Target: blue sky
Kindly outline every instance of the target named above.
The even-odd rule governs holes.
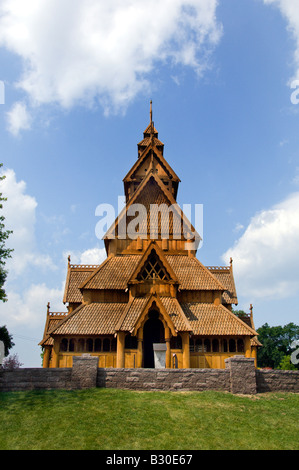
[[[96,218],[95,211],[98,204],[107,203],[117,206],[117,198],[123,194],[122,180],[137,158],[137,146],[149,121],[149,101],[153,99],[153,118],[161,140],[165,144],[164,155],[181,180],[178,196],[179,204],[204,204],[203,245],[197,256],[206,265],[224,265],[232,255],[240,308],[247,310],[252,302],[256,329],[267,321],[271,325],[298,323],[299,265],[299,105],[296,100],[299,75],[299,7],[296,0],[191,0],[136,1],[44,0],[42,9],[38,1],[2,0],[0,4],[0,79],[5,87],[5,103],[0,105],[1,159],[6,177],[0,189],[8,198],[4,208],[7,228],[14,230],[8,244],[16,250],[7,265],[9,273],[6,285],[9,301],[0,306],[0,324],[5,324],[14,337],[14,349],[24,366],[40,366],[38,341],[42,338],[48,300],[53,311],[65,310],[62,300],[68,253],[73,263],[99,264],[105,257],[103,243],[95,236]]]

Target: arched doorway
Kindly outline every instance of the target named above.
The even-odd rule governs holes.
[[[143,358],[144,368],[154,368],[154,360],[153,343],[161,343],[165,341],[164,332],[164,327],[162,322],[159,318],[159,313],[156,311],[150,311],[148,316],[149,318],[145,323],[143,329]]]

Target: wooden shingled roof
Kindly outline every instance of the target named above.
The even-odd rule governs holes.
[[[179,280],[181,290],[219,290],[224,291],[225,289],[224,285],[196,258],[192,257],[176,255],[165,255],[166,258]]]
[[[63,302],[74,303],[81,303],[82,299],[82,294],[79,288],[83,284],[85,280],[89,278],[90,276],[98,267],[97,265],[70,265],[69,263],[68,268],[67,275],[64,293]]]
[[[125,290],[131,277],[136,270],[143,256],[144,255],[118,255],[109,257],[99,266],[70,266],[66,282],[64,298],[63,302],[82,302],[82,289],[114,289]],[[225,303],[237,303],[234,285],[233,275],[229,268],[222,272],[215,272],[205,266],[196,258],[186,256],[172,255],[165,255],[165,258],[175,274],[181,290],[221,290],[225,299]]]
[[[213,336],[217,335],[232,336],[241,336],[245,335],[256,336],[257,332],[246,324],[229,310],[221,304],[217,306],[210,303],[188,302],[180,304],[190,324],[195,335]]]
[[[107,303],[101,302],[82,305],[63,318],[58,322],[48,324],[49,328],[41,344],[46,345],[48,341],[52,341],[51,335],[112,335],[119,331],[133,332],[145,309],[151,306],[152,300],[162,307],[171,323],[173,332],[189,331],[195,335],[213,336],[217,335],[230,336],[245,336],[256,337],[257,332],[222,305],[215,305],[211,303],[189,302],[179,303],[176,298],[157,296],[134,298],[128,303],[120,302]]]
[[[235,284],[232,268],[231,266],[219,266],[221,267],[213,266],[208,266],[207,268],[221,283],[225,288],[225,290],[222,295],[222,299],[223,303],[228,304],[233,304],[237,305],[238,301]]]
[[[116,326],[128,303],[119,303],[115,302],[111,303],[103,303],[92,303],[87,305],[83,304],[76,309],[66,317],[57,325],[53,329],[48,332],[48,334],[62,335],[110,335],[115,333]]]
[[[183,212],[182,212],[173,196],[160,179],[155,173],[149,172],[147,175],[139,185],[133,196],[123,209],[106,233],[103,238],[105,241],[115,237],[118,233],[118,228],[120,221],[126,217],[126,224],[128,224],[131,218],[127,214],[129,207],[133,204],[141,204],[145,207],[148,216],[146,220],[147,225],[139,228],[139,233],[149,234],[150,206],[153,202],[158,205],[163,204],[167,206],[172,206],[177,218],[181,221],[181,230],[180,228],[181,239],[185,239],[184,229],[189,228],[189,230],[198,242],[202,239],[201,238]],[[153,186],[154,186],[155,199],[152,198]]]

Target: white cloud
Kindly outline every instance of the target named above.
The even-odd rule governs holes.
[[[200,75],[208,65],[208,53],[219,41],[221,34],[221,26],[217,23],[215,14],[218,0],[164,0],[160,2],[153,0],[73,0],[32,0],[28,3],[21,0],[2,0],[0,8],[0,44],[21,57],[24,64],[23,74],[17,85],[28,94],[33,104],[57,103],[63,107],[68,108],[79,102],[93,104],[95,100],[100,101],[107,111],[124,107],[139,93],[150,88],[149,73],[159,64],[169,62],[174,65],[190,66]]]
[[[63,286],[61,289],[49,288],[44,284],[33,284],[24,291],[21,294],[12,289],[7,291],[8,301],[1,307],[0,318],[0,324],[7,324],[8,319],[10,327],[25,325],[33,328],[40,328],[42,338],[43,329],[46,317],[47,304],[50,300],[50,310],[65,312],[67,308],[62,304],[63,294]]]
[[[102,263],[106,258],[106,252],[105,248],[93,247],[95,248],[88,249],[82,252],[76,251],[72,251],[67,254],[65,252],[63,256],[66,260],[69,255],[71,259],[71,264],[75,265],[79,264],[88,265],[98,265]]]
[[[283,15],[287,21],[288,29],[294,37],[296,44],[294,55],[295,68],[296,68],[294,76],[291,80],[299,79],[299,15],[298,0],[263,0],[265,4],[270,5],[274,5],[278,7]]]
[[[18,136],[21,130],[29,130],[31,127],[31,117],[29,113],[25,104],[20,102],[15,103],[10,111],[6,113],[7,121],[7,127],[10,133],[14,135],[14,136]]]
[[[280,203],[255,215],[245,231],[232,247],[222,257],[227,264],[231,256],[234,261],[234,270],[238,293],[250,299],[257,298],[286,298],[299,294],[299,252],[298,248],[299,236],[299,192],[296,192]]]
[[[234,232],[238,232],[244,229],[244,225],[240,224],[242,223],[238,223],[235,225]]]
[[[50,257],[50,256],[39,253],[36,246],[35,234],[36,212],[37,204],[36,199],[26,193],[26,183],[23,181],[17,181],[15,173],[12,169],[1,170],[0,175],[4,174],[6,178],[0,182],[0,190],[7,199],[3,205],[2,212],[5,218],[5,229],[13,231],[6,243],[7,248],[13,248],[12,258],[7,260],[6,266],[9,272],[9,281],[22,275],[28,266],[34,266],[39,268],[56,269]]]

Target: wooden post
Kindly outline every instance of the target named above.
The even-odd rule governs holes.
[[[251,348],[250,337],[246,336],[244,339],[245,356],[246,358],[250,358],[251,356]],[[237,349],[236,350],[237,352]]]
[[[125,340],[125,332],[121,332],[119,331],[117,335],[117,360],[116,367],[119,368],[124,368],[125,362],[125,354],[124,350]]]
[[[53,363],[55,368],[59,368],[59,356],[60,342],[59,337],[58,339],[54,339],[53,354]]]
[[[190,358],[189,339],[189,333],[187,332],[183,332],[182,335],[182,341],[183,359],[183,368],[190,368]]]
[[[138,345],[137,348],[137,368],[141,368],[142,367],[143,345],[143,329],[141,328],[139,328],[137,336]]]
[[[43,359],[43,368],[49,368],[50,352],[50,348],[49,346],[45,346],[45,349]]]
[[[169,327],[165,327],[165,340],[167,349],[166,352],[166,368],[171,368],[171,358],[170,341],[170,331]]]

